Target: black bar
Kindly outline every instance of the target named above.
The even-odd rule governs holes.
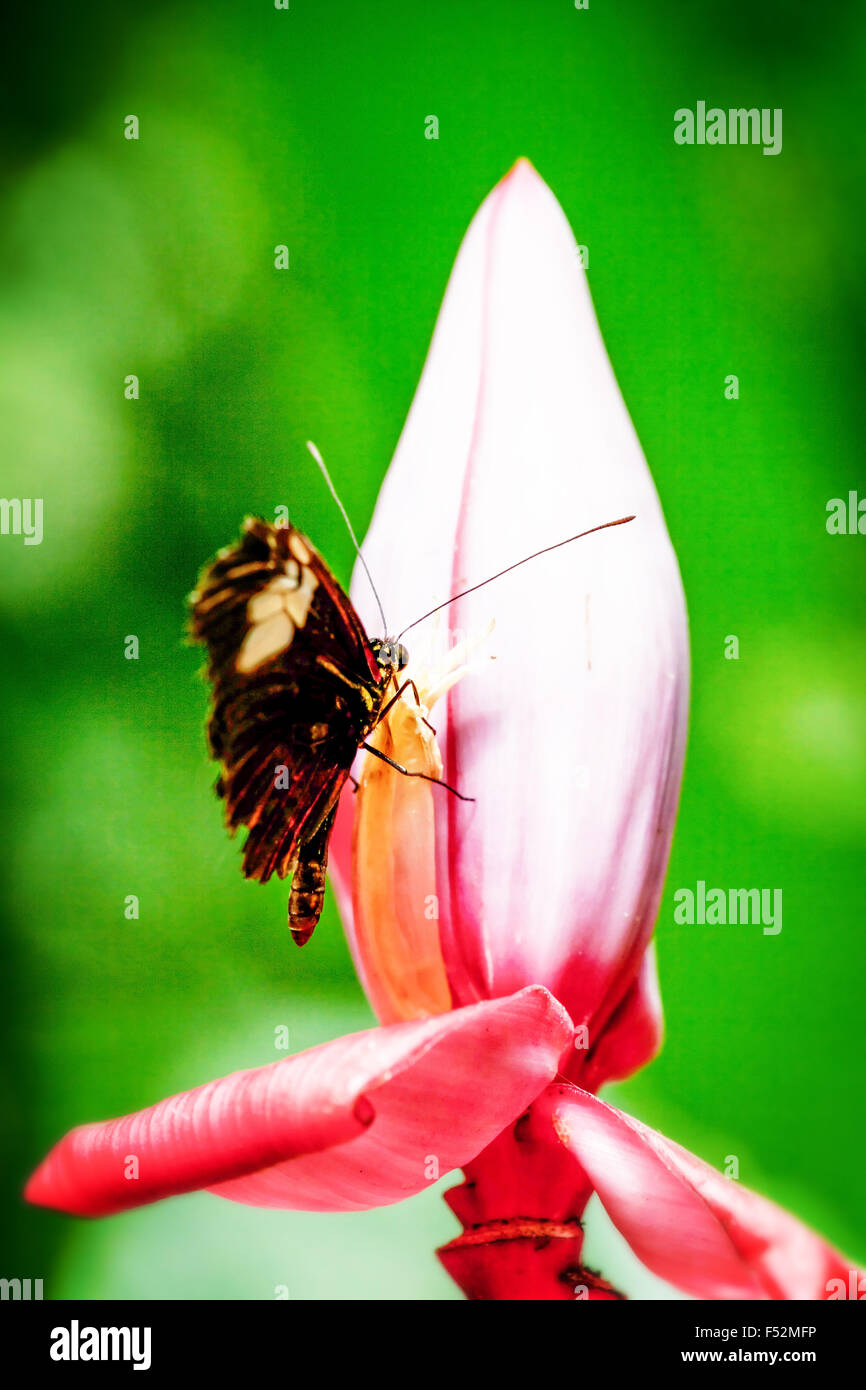
[[[70,1376],[133,1375],[136,1358],[141,1364],[140,1376],[212,1372],[223,1378],[235,1368],[256,1379],[269,1372],[293,1379],[297,1370],[319,1359],[330,1380],[341,1359],[366,1365],[368,1375],[378,1359],[388,1379],[393,1373],[392,1355],[407,1336],[420,1353],[412,1315],[403,1304],[397,1317],[387,1308],[369,1325],[370,1305],[346,1302],[304,1303],[277,1300],[266,1302],[6,1301],[0,1308],[0,1324],[5,1362],[61,1379]],[[598,1358],[615,1373],[689,1367],[698,1370],[713,1363],[734,1371],[743,1366],[785,1371],[790,1366],[806,1366],[822,1376],[858,1365],[864,1330],[863,1309],[846,1302],[581,1302],[543,1315],[543,1328],[564,1332],[569,1339],[544,1352],[533,1346],[558,1379],[564,1359],[571,1363],[576,1384]],[[454,1316],[464,1350],[486,1348],[487,1381],[498,1349],[509,1356],[526,1332],[539,1330],[538,1314],[527,1309],[509,1313],[505,1323],[467,1328],[456,1303],[416,1313],[439,1337],[447,1337]],[[363,1317],[368,1328],[364,1335],[352,1333]],[[93,1348],[107,1359],[84,1359]],[[55,1359],[62,1352],[79,1359]],[[112,1359],[115,1350],[127,1360]]]

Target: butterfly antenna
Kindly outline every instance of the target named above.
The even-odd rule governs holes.
[[[382,604],[344,505],[338,495],[319,451],[312,441],[307,441],[306,446],[320,469],[328,487],[342,515],[359,559],[365,571],[378,606],[382,624],[383,636],[387,634],[388,628]]]
[[[634,514],[598,525],[552,545],[536,551],[477,584],[466,589],[433,608],[410,624],[398,635],[397,642],[407,632],[427,618],[461,598],[481,588],[531,560],[598,531],[627,523],[635,519]]]

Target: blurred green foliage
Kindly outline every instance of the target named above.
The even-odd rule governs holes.
[[[528,155],[553,189],[590,254],[589,278],[609,351],[658,484],[683,571],[694,640],[693,718],[682,808],[657,938],[668,1036],[661,1058],[617,1092],[623,1103],[718,1166],[738,1154],[741,1179],[793,1208],[862,1262],[866,1253],[866,1192],[862,1181],[866,728],[864,538],[826,535],[826,500],[862,489],[864,286],[859,270],[866,155],[858,137],[866,16],[855,4],[601,5],[579,12],[566,0],[470,0],[440,6],[293,0],[290,8],[213,3],[19,10],[3,104],[0,396],[3,495],[45,497],[45,543],[0,542],[5,916],[3,942],[4,1274],[45,1278],[46,1297],[269,1297],[280,1283],[295,1297],[455,1297],[430,1252],[455,1226],[436,1192],[384,1212],[324,1217],[248,1210],[200,1194],[93,1225],[23,1208],[18,1195],[25,1174],[67,1126],[135,1108],[229,1070],[273,1060],[273,1028],[287,1023],[295,1049],[370,1023],[331,902],[312,949],[294,952],[282,927],[285,888],[245,885],[210,789],[198,655],[183,644],[184,599],[202,562],[234,534],[242,515],[286,503],[346,581],[351,544],[301,445],[315,437],[362,531],[409,406],[459,239],[482,198],[518,155]],[[784,888],[782,934],[674,927],[672,890],[697,882]],[[673,111],[696,103],[784,108],[784,152],[674,146]],[[654,1287],[611,1248],[604,1273],[639,1295]],[[273,269],[274,244],[290,246],[291,271]],[[125,634],[140,636],[140,660],[123,660]],[[140,921],[124,920],[126,894],[141,896]],[[140,116],[139,142],[122,138],[127,113]],[[722,659],[727,634],[740,636],[740,661]],[[123,399],[127,374],[141,377],[140,400]],[[423,138],[427,114],[439,115],[440,140]],[[726,401],[722,382],[740,376],[740,400]],[[600,1224],[596,1248],[617,1245]]]

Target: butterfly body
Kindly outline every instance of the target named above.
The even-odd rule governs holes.
[[[203,573],[191,600],[191,634],[207,648],[207,674],[214,690],[207,731],[212,755],[223,767],[216,788],[225,801],[228,828],[248,827],[242,865],[246,876],[265,883],[272,875],[293,877],[289,903],[289,925],[299,945],[310,937],[322,910],[328,843],[340,794],[358,750],[376,724],[406,653],[397,644],[368,638],[353,605],[309,540],[292,526],[275,526],[253,517],[245,522],[239,543],[220,552]]]

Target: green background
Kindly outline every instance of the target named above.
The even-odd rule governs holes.
[[[311,948],[295,952],[284,929],[285,887],[246,885],[211,791],[198,654],[183,644],[184,600],[202,562],[234,536],[242,515],[286,504],[347,581],[351,544],[302,444],[317,439],[362,532],[410,403],[458,243],[479,203],[517,156],[527,155],[554,190],[589,255],[589,279],[609,352],[659,488],[682,569],[692,626],[694,699],[684,794],[657,939],[668,1036],[660,1058],[617,1092],[621,1103],[718,1166],[736,1154],[742,1181],[789,1206],[861,1262],[866,1258],[866,1192],[863,1185],[864,845],[866,838],[865,538],[826,534],[826,501],[863,488],[864,335],[862,90],[866,16],[853,5],[627,3],[477,0],[435,4],[292,2],[212,3],[19,10],[3,113],[0,356],[3,495],[45,498],[44,544],[0,536],[4,923],[2,984],[4,1276],[43,1277],[46,1297],[270,1298],[280,1284],[295,1298],[456,1297],[430,1251],[457,1230],[436,1189],[396,1208],[348,1217],[254,1211],[198,1194],[93,1225],[25,1208],[18,1195],[26,1173],[68,1126],[130,1110],[228,1071],[274,1060],[274,1027],[288,1025],[294,1050],[370,1023],[331,901]],[[784,889],[783,933],[674,926],[673,891],[697,882]],[[784,109],[784,150],[675,146],[672,112],[697,102]],[[589,1243],[606,1276],[636,1295],[660,1292],[597,1219]],[[291,270],[274,270],[275,244],[290,246]],[[124,400],[126,374],[140,375],[141,399]],[[124,660],[123,638],[139,635],[140,660]],[[123,918],[129,893],[141,896],[140,921]],[[141,121],[139,142],[122,138],[128,113]],[[740,376],[740,400],[724,399],[726,374]],[[439,116],[440,140],[424,139],[426,115]],[[739,662],[722,655],[729,634],[740,639]]]

